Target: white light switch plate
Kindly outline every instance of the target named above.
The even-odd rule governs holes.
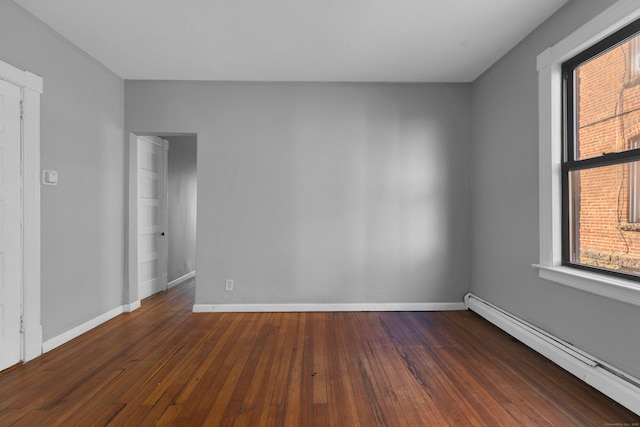
[[[42,183],[45,185],[53,185],[53,186],[57,185],[58,181],[58,175],[56,171],[50,170],[43,170],[42,175]]]

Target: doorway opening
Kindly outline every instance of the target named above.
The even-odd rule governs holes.
[[[129,139],[128,160],[128,188],[127,206],[128,214],[126,263],[128,278],[124,294],[124,306],[126,311],[132,311],[139,307],[143,299],[195,277],[196,273],[197,195],[197,134],[183,133],[131,133]]]

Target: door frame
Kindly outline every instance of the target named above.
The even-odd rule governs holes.
[[[125,195],[125,252],[124,257],[125,283],[123,291],[123,311],[132,312],[141,306],[138,288],[139,284],[138,275],[138,175],[138,137],[149,136],[156,136],[148,133],[137,133],[129,132],[127,147],[125,151],[125,163],[128,167],[126,176]],[[165,219],[167,214],[166,202],[167,198],[167,156],[165,151],[164,162],[164,190],[165,194],[164,213]],[[164,251],[164,257],[168,255],[167,239],[163,239]]]
[[[21,131],[22,185],[22,281],[21,285],[22,303],[20,334],[21,338],[21,361],[26,362],[42,355],[41,289],[41,264],[40,193],[40,99],[43,92],[43,80],[41,76],[17,68],[0,60],[0,78],[19,87],[21,91],[22,106]]]

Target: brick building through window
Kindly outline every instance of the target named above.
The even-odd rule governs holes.
[[[636,274],[640,274],[640,161],[635,161],[594,168],[589,168],[571,172],[570,229],[573,256],[575,263]],[[640,148],[640,37],[637,36],[575,68],[575,158],[579,160]]]

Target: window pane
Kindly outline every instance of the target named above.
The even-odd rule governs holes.
[[[575,104],[577,142],[575,146],[575,159],[579,160],[596,157],[606,153],[622,152],[630,149],[629,141],[640,134],[640,83],[640,40],[637,36],[575,68],[576,106]]]
[[[634,193],[639,190],[635,170],[640,171],[640,161],[571,172],[569,181],[570,241],[571,262],[586,265],[640,275],[640,223],[633,223],[631,205]]]

